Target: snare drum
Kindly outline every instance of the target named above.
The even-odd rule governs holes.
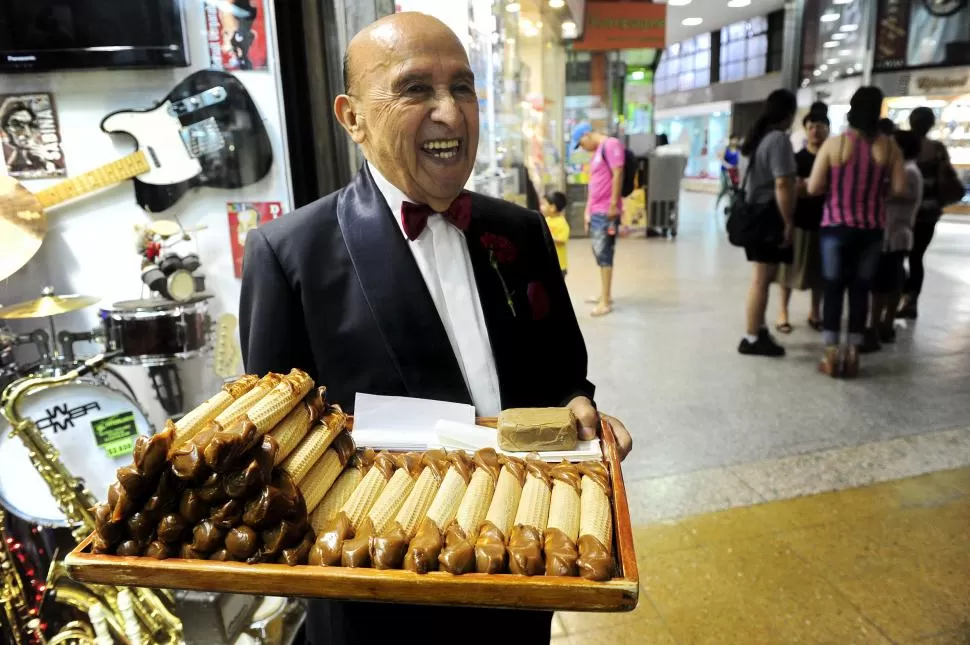
[[[38,391],[27,395],[20,404],[20,414],[31,419],[59,453],[61,461],[74,476],[84,480],[86,487],[100,500],[106,499],[108,487],[115,482],[117,469],[130,463],[135,437],[142,434],[151,434],[152,430],[144,414],[130,398],[108,386],[79,381]],[[60,527],[68,525],[47,484],[36,470],[20,437],[11,437],[6,419],[0,419],[0,504],[23,519],[40,525]]]
[[[131,365],[159,365],[194,357],[203,352],[206,346],[208,322],[206,296],[202,299],[179,303],[155,299],[123,301],[115,303],[110,309],[101,309],[100,314],[109,352],[119,350],[123,353],[114,362]]]

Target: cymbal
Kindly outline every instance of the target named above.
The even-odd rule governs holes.
[[[78,310],[98,303],[101,299],[97,297],[73,294],[60,296],[54,295],[46,295],[36,299],[19,303],[8,307],[0,308],[0,319],[19,319],[40,318],[54,316]]]
[[[7,278],[28,262],[36,253],[40,247],[47,230],[47,219],[43,208],[36,196],[25,188],[15,179],[5,175],[0,177],[0,280]]]
[[[170,237],[178,234],[182,232],[182,228],[177,222],[170,220],[157,220],[150,223],[148,227],[151,232],[164,238]]]

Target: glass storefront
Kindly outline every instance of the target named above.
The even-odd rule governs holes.
[[[689,178],[711,179],[720,177],[720,166],[719,156],[726,147],[731,133],[731,112],[727,110],[698,115],[682,116],[657,116],[655,127],[658,134],[666,134],[671,144],[681,146],[688,154],[684,177]]]

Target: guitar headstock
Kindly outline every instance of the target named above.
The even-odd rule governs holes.
[[[216,375],[224,379],[237,375],[241,366],[241,356],[239,344],[236,338],[236,331],[238,324],[236,316],[230,313],[223,313],[218,319],[215,331],[216,335],[213,362],[213,369]]]

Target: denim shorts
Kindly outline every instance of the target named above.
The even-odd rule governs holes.
[[[591,215],[590,226],[590,233],[592,240],[592,248],[597,264],[601,267],[613,267],[618,219],[611,222],[606,214],[597,213]]]

